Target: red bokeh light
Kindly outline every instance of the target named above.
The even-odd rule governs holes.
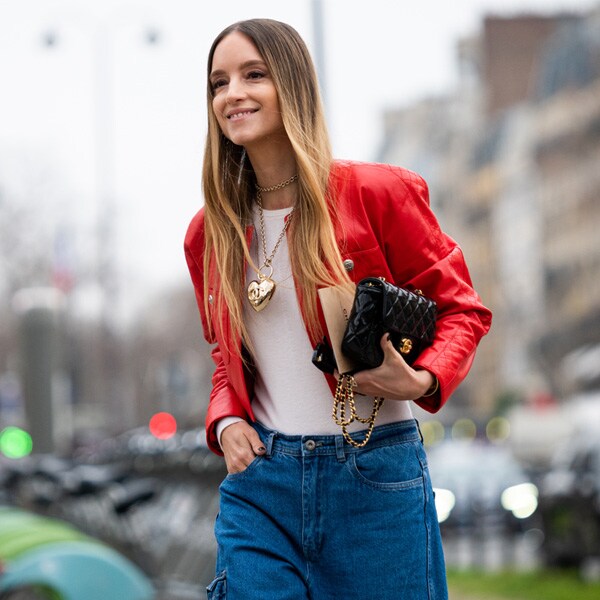
[[[177,432],[177,426],[176,419],[170,413],[164,412],[159,412],[152,416],[149,422],[149,428],[151,433],[156,437],[163,440],[171,438]]]

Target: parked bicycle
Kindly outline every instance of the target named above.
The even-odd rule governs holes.
[[[34,512],[69,522],[87,535],[102,541],[137,566],[153,584],[156,600],[186,600],[203,596],[205,587],[213,577],[215,551],[212,527],[218,508],[217,488],[225,473],[222,462],[209,452],[197,431],[189,431],[168,440],[158,440],[140,428],[107,443],[103,452],[80,456],[77,460],[32,455],[29,460],[11,464],[5,471],[3,488],[6,501]],[[113,596],[126,600],[128,596]]]

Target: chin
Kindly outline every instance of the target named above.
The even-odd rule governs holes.
[[[256,136],[247,134],[235,133],[230,135],[226,135],[230,141],[237,145],[243,146],[247,148],[255,142],[256,142]]]

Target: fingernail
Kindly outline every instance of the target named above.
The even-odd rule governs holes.
[[[265,452],[266,450],[266,448],[262,446],[261,445],[258,449],[259,452]]]

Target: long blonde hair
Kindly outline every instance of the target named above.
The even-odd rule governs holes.
[[[328,186],[332,159],[331,149],[322,107],[315,69],[306,45],[295,29],[284,23],[268,19],[253,19],[236,23],[223,30],[214,41],[208,56],[208,76],[210,76],[215,49],[226,36],[235,31],[245,34],[254,44],[268,67],[277,92],[284,127],[293,149],[299,176],[296,214],[288,232],[289,254],[296,285],[300,290],[301,308],[311,336],[318,339],[322,334],[318,318],[316,295],[317,286],[347,283],[348,279],[335,239]],[[208,129],[203,168],[203,188],[205,204],[204,298],[208,298],[209,283],[215,288],[215,314],[220,315],[224,307],[229,311],[233,340],[242,339],[248,348],[252,348],[243,319],[243,304],[245,297],[245,260],[254,266],[247,244],[245,229],[250,222],[256,181],[252,168],[244,158],[244,149],[228,140],[221,131],[212,108],[213,93],[209,77],[207,90],[208,112]],[[212,260],[220,281],[208,281]],[[239,353],[239,346],[227,350]],[[206,303],[204,312],[211,314]]]

